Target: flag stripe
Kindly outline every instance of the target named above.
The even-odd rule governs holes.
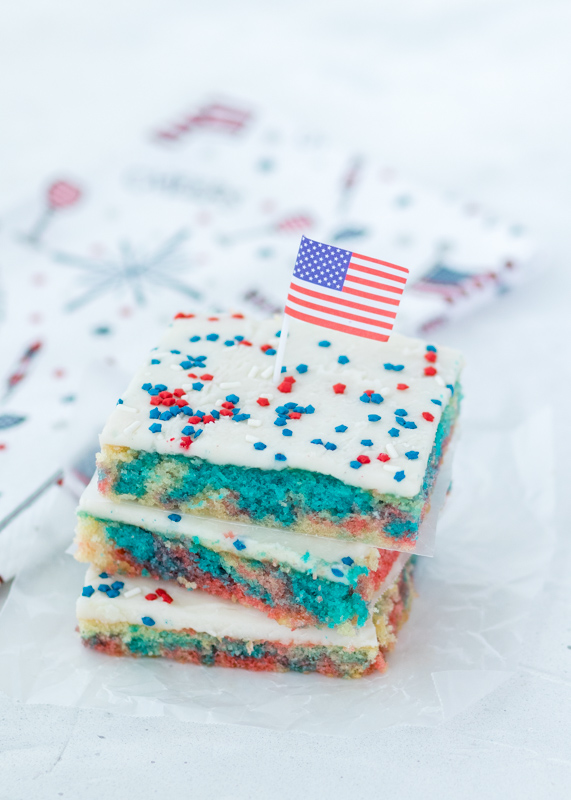
[[[383,309],[380,304],[375,306],[365,305],[361,303],[357,303],[344,298],[338,291],[333,294],[326,294],[305,287],[293,281],[289,291],[297,291],[305,295],[330,303],[335,303],[359,310],[394,318],[396,317],[396,312]]]
[[[409,270],[407,268],[396,265],[390,262],[383,261],[359,254],[353,252],[353,257],[356,258],[390,267],[399,270],[408,274]],[[406,281],[406,277],[404,280]]]
[[[374,288],[375,289],[380,290],[383,285],[373,281],[363,278],[358,277],[351,274],[347,273],[345,280],[346,282],[349,281]]]
[[[384,303],[389,304],[396,306],[400,305],[400,299],[390,298],[373,294],[355,289],[346,285],[345,285],[342,290],[343,293],[348,293],[352,295],[362,297],[368,299],[375,300],[382,299]]]
[[[396,286],[388,284],[374,284],[383,290],[392,292],[398,294],[402,294],[403,290],[400,286]],[[359,274],[356,274],[348,270],[346,276],[345,280],[350,279],[357,279],[363,277]]]
[[[387,279],[404,285],[407,280],[398,275],[395,275],[363,265],[357,263],[352,260],[349,265],[348,271],[352,269],[360,272]],[[402,293],[402,287],[398,286],[399,289]]]
[[[321,304],[312,303],[292,295],[288,294],[287,300],[300,306],[321,312],[325,312],[334,316],[338,316],[348,320],[352,320],[361,324],[366,324],[392,330],[393,324],[387,322],[370,318],[361,317],[357,315],[346,312],[339,309],[325,307]]]
[[[385,342],[389,341],[389,336],[384,334],[344,325],[324,319],[323,317],[316,317],[297,311],[286,304],[285,311],[288,315],[303,321],[308,322],[323,327],[379,341]]]
[[[347,275],[351,269],[381,278],[391,280],[403,284],[407,283],[405,278],[382,271],[374,269],[361,265],[357,264],[353,261],[350,261]],[[401,293],[402,293],[402,288],[398,287]]]

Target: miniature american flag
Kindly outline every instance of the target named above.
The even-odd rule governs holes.
[[[285,307],[285,314],[316,325],[380,341],[388,341],[408,276],[409,269],[315,241],[303,236],[299,249]]]

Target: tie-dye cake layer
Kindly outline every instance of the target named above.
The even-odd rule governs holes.
[[[334,630],[309,627],[289,630],[257,610],[245,607],[200,591],[188,591],[171,582],[157,582],[150,579],[115,576],[89,568],[77,607],[80,634],[86,646],[110,655],[164,657],[187,663],[248,669],[255,671],[279,671],[314,672],[333,677],[357,678],[386,668],[385,656],[394,646],[398,629],[407,620],[412,596],[411,565],[407,565],[394,585],[384,593],[364,626],[353,637],[345,637]]]
[[[149,506],[374,545],[378,547],[414,551],[420,525],[429,508],[434,484],[459,412],[461,359],[458,352],[394,334],[385,344],[320,329],[292,319],[281,381],[276,387],[272,379],[279,324],[275,319],[263,322],[235,317],[198,317],[176,319],[157,348],[136,375],[104,428],[98,462],[100,491],[117,500],[132,499]]]
[[[184,587],[201,590],[256,608],[290,628],[310,626],[344,629],[348,633],[366,624],[372,602],[388,587],[392,585],[409,556],[397,551],[382,550],[358,543],[351,543],[255,526],[204,518],[145,507],[133,502],[115,503],[99,493],[94,479],[80,500],[76,537],[78,561],[91,562],[98,570],[133,576],[141,575],[160,580],[174,580]]]

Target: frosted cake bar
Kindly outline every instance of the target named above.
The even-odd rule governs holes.
[[[382,550],[356,542],[347,542],[240,523],[234,523],[146,507],[134,502],[115,503],[99,493],[94,479],[81,497],[76,534],[76,559],[94,564],[98,570],[133,576],[143,575],[159,580],[172,580],[189,589],[198,589],[258,609],[271,618],[292,628],[306,626],[340,628],[351,634],[353,628],[365,625],[370,615],[371,604],[395,581],[409,556],[397,551]]]
[[[248,608],[200,591],[188,591],[171,582],[157,582],[150,579],[117,576],[89,568],[76,609],[80,634],[85,645],[102,653],[119,656],[160,656],[183,662],[211,666],[238,667],[256,671],[279,671],[316,672],[327,676],[356,678],[386,668],[385,656],[394,646],[397,632],[408,616],[411,595],[410,584],[412,565],[407,565],[395,583],[384,593],[364,626],[352,637],[343,636],[334,630],[310,627],[290,630],[253,608]]]
[[[432,491],[443,456],[452,435],[459,410],[461,357],[456,351],[393,334],[388,344],[370,341],[291,320],[282,377],[277,387],[272,380],[279,330],[278,320],[255,321],[238,315],[219,317],[179,315],[132,381],[103,429],[98,465],[100,490],[115,501],[132,500],[152,507],[363,543],[385,548],[413,551],[422,519],[429,510]]]

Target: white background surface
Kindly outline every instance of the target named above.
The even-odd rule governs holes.
[[[388,162],[431,184],[455,190],[535,229],[541,250],[534,280],[496,306],[438,337],[463,349],[468,356],[466,415],[511,426],[510,397],[524,398],[527,412],[552,402],[556,426],[559,550],[529,626],[529,639],[518,674],[488,697],[438,729],[398,728],[364,739],[345,740],[212,725],[186,725],[165,719],[134,719],[93,712],[0,703],[0,798],[100,797],[106,795],[141,798],[179,794],[226,798],[381,796],[412,797],[567,797],[571,783],[571,604],[567,596],[571,562],[566,514],[570,511],[566,452],[570,445],[567,392],[571,389],[568,372],[569,304],[568,249],[571,121],[568,100],[571,42],[571,6],[565,2],[414,0],[404,3],[260,3],[105,0],[89,3],[31,1],[4,5],[0,17],[0,209],[33,192],[43,175],[76,170],[129,143],[146,125],[185,106],[187,97],[219,89],[275,106],[317,130],[328,127],[345,145],[377,150]],[[545,441],[529,441],[529,458],[545,459]]]

